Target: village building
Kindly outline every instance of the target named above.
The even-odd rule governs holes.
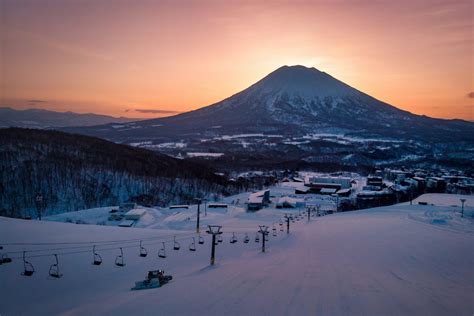
[[[266,189],[268,190],[263,190],[258,192],[252,193],[249,197],[246,203],[247,205],[247,210],[250,211],[257,211],[261,209],[270,203],[270,190]]]

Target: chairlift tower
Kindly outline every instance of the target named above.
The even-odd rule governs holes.
[[[290,216],[287,214],[285,214],[287,230],[287,234],[289,234],[290,230]]]
[[[222,234],[221,230],[222,226],[218,225],[208,225],[208,228],[207,233],[212,235],[211,252],[210,264],[213,265],[214,265],[215,261],[215,254],[216,236],[217,236]]]
[[[200,206],[202,202],[202,199],[200,198],[196,198],[193,200],[197,201],[197,216],[196,229],[196,233],[199,233],[200,227],[199,228],[200,224]]]
[[[265,252],[265,238],[267,234],[268,236],[268,226],[264,225],[259,225],[259,231],[262,235],[262,252]]]
[[[466,201],[467,200],[463,198],[461,199],[460,200],[462,204],[461,216],[463,219],[464,211],[464,205]]]

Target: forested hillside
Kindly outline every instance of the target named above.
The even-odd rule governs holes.
[[[176,159],[150,151],[112,143],[96,138],[53,131],[48,131],[11,128],[0,130],[0,215],[19,217],[28,215],[35,216],[38,209],[44,209],[43,214],[59,213],[100,206],[117,205],[126,201],[134,201],[147,205],[165,205],[170,203],[187,202],[196,197],[211,197],[216,194],[229,194],[238,190],[238,184],[229,184],[225,178],[216,175],[207,166]],[[35,201],[38,195],[43,196],[43,201]]]

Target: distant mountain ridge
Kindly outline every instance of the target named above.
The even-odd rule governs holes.
[[[9,107],[0,107],[0,128],[14,127],[31,128],[36,128],[40,129],[47,128],[52,128],[78,126],[89,126],[113,123],[124,123],[138,120],[122,117],[115,117],[90,113],[82,114],[71,112],[61,112],[39,109],[16,110]]]

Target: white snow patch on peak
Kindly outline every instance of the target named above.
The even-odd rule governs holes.
[[[249,89],[250,91],[259,90],[268,93],[272,93],[279,92],[279,94],[287,93],[290,96],[295,95],[312,98],[316,97],[339,96],[352,96],[362,94],[359,91],[334,78],[326,73],[313,68],[309,68],[302,66],[283,66],[270,74],[255,84]],[[343,100],[336,100],[339,102]]]

